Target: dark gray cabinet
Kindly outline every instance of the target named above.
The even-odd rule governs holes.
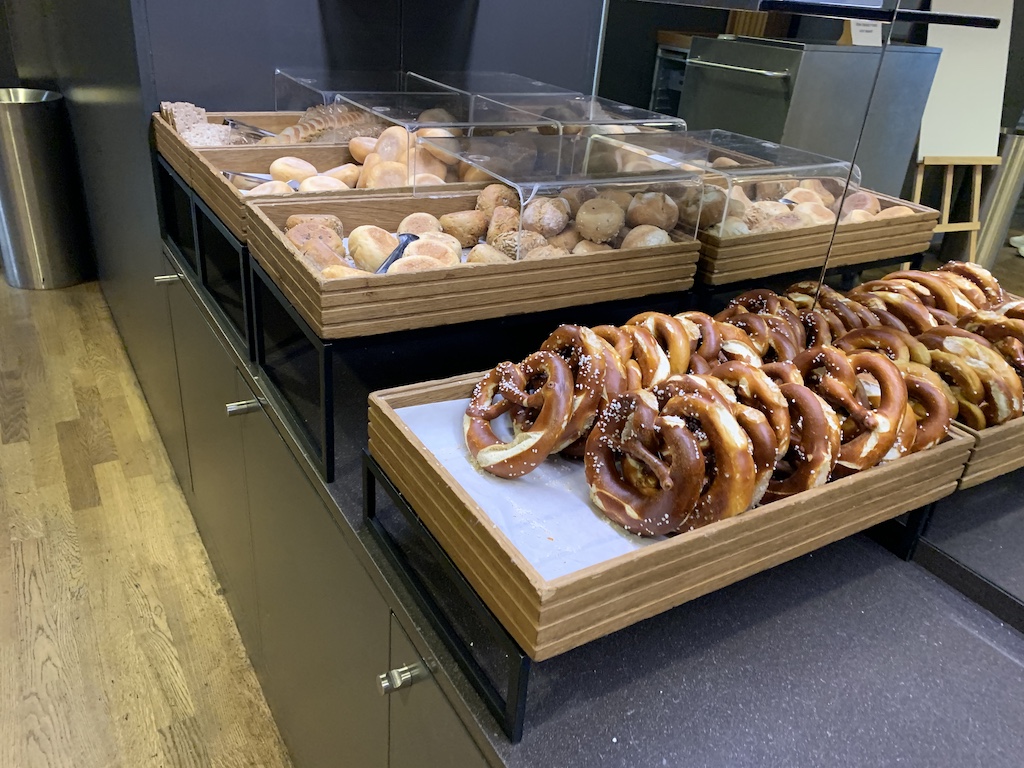
[[[180,485],[187,493],[191,491],[191,481],[174,342],[170,313],[170,303],[187,296],[187,290],[178,278],[157,283],[154,278],[173,278],[179,273],[167,258],[161,255],[157,271],[160,275],[150,275],[150,279],[138,288],[145,293],[151,306],[155,324],[151,329],[153,337],[145,343],[151,345],[148,370],[137,357],[132,357],[135,369],[157,427]]]
[[[390,768],[485,768],[488,764],[439,687],[426,671],[426,666],[396,618],[391,616],[391,649],[389,670],[416,666],[421,676],[411,685],[399,688],[388,695],[390,730]]]

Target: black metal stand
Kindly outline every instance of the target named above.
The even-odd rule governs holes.
[[[936,505],[934,503],[924,507],[907,513],[904,520],[899,518],[886,521],[874,526],[866,531],[869,537],[905,561],[914,560],[915,553],[928,523]]]
[[[363,451],[364,514],[371,531],[382,546],[434,628],[513,744],[522,738],[531,660],[490,611],[374,459]],[[427,554],[431,565],[441,570],[445,582],[454,590],[445,594],[446,602],[435,596],[438,585],[425,583],[410,560],[408,542],[405,547],[378,512],[376,491],[378,482],[393,503],[408,534],[415,538],[415,545]],[[496,643],[506,662],[504,672],[504,696],[496,683],[493,671],[489,674],[481,655],[492,650]],[[457,600],[460,608],[471,613],[472,622],[461,621],[442,605],[442,601],[450,605]]]

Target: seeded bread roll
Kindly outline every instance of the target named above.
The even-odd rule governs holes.
[[[610,189],[599,193],[597,197],[599,199],[611,200],[617,204],[622,210],[624,215],[633,199],[633,195],[626,191],[618,189]]]
[[[522,214],[522,225],[524,229],[537,232],[546,238],[556,235],[565,228],[569,220],[569,203],[561,198],[550,198],[542,197],[533,200],[527,204]]]
[[[516,191],[502,184],[491,184],[480,191],[475,208],[483,212],[489,221],[498,207],[512,208],[518,215],[520,208],[520,200]]]
[[[672,230],[677,224],[679,217],[679,211],[678,206],[674,200],[663,193],[652,192],[638,194],[634,196],[627,210],[626,217],[626,224],[631,227],[637,227],[641,225],[651,225],[666,231]]]
[[[582,204],[587,201],[595,198],[598,194],[596,188],[589,186],[582,187],[574,187],[563,190],[559,193],[559,197],[567,201],[570,211],[570,217],[574,218]]]
[[[279,158],[271,163],[269,171],[272,179],[283,182],[294,181],[301,182],[307,178],[317,175],[318,171],[314,165],[299,158],[287,156]]]
[[[288,217],[285,223],[285,227],[286,231],[305,223],[313,223],[327,227],[335,231],[339,237],[344,238],[344,229],[342,221],[336,216],[328,214],[293,214]]]
[[[480,243],[472,248],[467,257],[466,263],[471,264],[509,264],[513,262],[513,259],[503,252],[485,243]]]
[[[421,235],[427,232],[439,232],[443,229],[440,221],[434,216],[428,213],[422,212],[418,212],[406,216],[399,225],[397,230],[398,234],[410,234]]]
[[[490,244],[513,259],[517,259],[534,249],[547,245],[546,239],[538,233],[527,230],[514,230],[502,233]]]
[[[460,243],[462,247],[471,247],[478,243],[480,239],[486,233],[488,226],[487,218],[483,211],[473,210],[452,213],[441,216],[439,221],[442,231],[456,238]]]
[[[606,242],[613,239],[624,225],[625,219],[625,209],[613,200],[600,196],[582,204],[576,217],[576,227],[580,234],[586,239],[596,243]]]
[[[518,231],[520,227],[520,217],[517,209],[500,205],[493,209],[486,234],[486,241],[490,244],[494,245],[494,240],[504,233]]]
[[[398,246],[399,242],[397,238],[382,228],[372,225],[364,225],[353,229],[348,238],[348,248],[349,256],[358,267],[370,272],[374,272]]]
[[[663,246],[672,244],[671,238],[665,230],[652,225],[643,224],[634,228],[626,235],[621,244],[621,249],[625,250],[633,248],[639,248]]]

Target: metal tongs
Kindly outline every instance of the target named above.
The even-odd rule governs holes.
[[[273,132],[248,123],[231,118],[224,118],[223,124],[234,130],[260,138],[275,137],[278,135]]]
[[[223,170],[222,173],[229,181],[236,177],[256,181],[261,183],[274,180],[270,174],[261,173],[239,172],[235,171]],[[299,182],[293,180],[285,182],[294,190],[298,191],[299,187]]]
[[[404,255],[404,252],[409,245],[420,238],[414,234],[398,234],[399,244],[378,268],[375,273],[382,274],[386,272],[388,268]]]

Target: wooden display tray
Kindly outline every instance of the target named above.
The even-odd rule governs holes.
[[[830,266],[846,266],[917,254],[928,248],[940,213],[931,208],[875,192],[885,208],[903,204],[917,212],[913,215],[895,219],[839,226],[830,252],[833,225],[822,225],[789,231],[725,238],[719,238],[705,232],[697,234],[702,244],[699,271],[702,282],[715,286],[810,268],[823,266],[827,256]]]
[[[1018,418],[1004,424],[982,430],[976,430],[958,423],[957,427],[974,438],[974,446],[959,485],[959,489],[966,489],[1024,467],[1024,418]]]
[[[157,111],[152,116],[152,127],[154,144],[158,152],[189,186],[193,186],[193,178],[197,153],[200,148],[195,148],[185,142],[180,135]],[[207,113],[208,122],[218,123],[229,117],[275,132],[279,132],[296,123],[303,112],[283,112],[233,112]]]
[[[544,580],[403,422],[396,408],[469,397],[481,373],[372,393],[369,399],[369,451],[498,619],[531,658],[539,661],[550,658],[913,509],[921,507],[955,492],[973,444],[973,437],[954,428],[947,441],[931,449],[720,522],[552,580]]]
[[[362,224],[374,224],[394,232],[406,215],[420,210],[437,216],[475,207],[476,192],[458,192],[429,197],[337,197],[315,202],[285,201],[251,205],[248,239],[250,251],[321,339],[355,337],[477,320],[687,290],[693,286],[699,243],[691,238],[667,246],[585,254],[572,254],[555,259],[457,267],[410,274],[379,275],[323,281],[306,268],[281,229],[290,214],[323,213],[338,215],[348,232]]]

